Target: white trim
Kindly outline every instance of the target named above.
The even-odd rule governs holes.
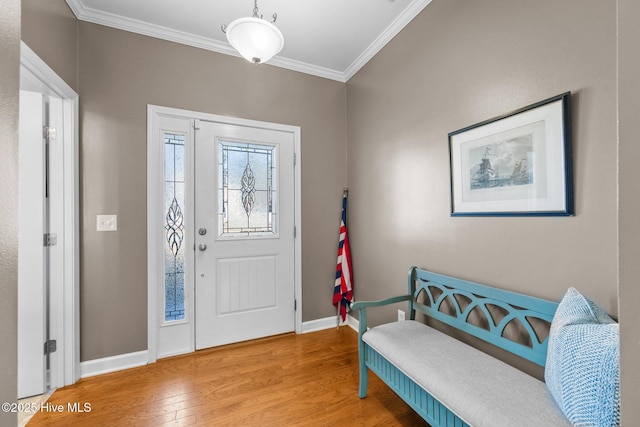
[[[295,319],[295,332],[299,334],[303,333],[302,310],[302,237],[302,201],[301,168],[302,161],[301,154],[301,127],[294,127],[294,154],[295,158],[294,173],[294,225],[296,232],[294,240],[294,298],[296,302]]]
[[[81,378],[83,378],[113,372],[136,367],[143,366],[149,363],[149,352],[148,350],[114,356],[82,362],[80,365]],[[329,317],[303,322],[300,333],[307,333],[334,328],[336,327],[336,316]],[[341,326],[349,326],[357,332],[359,323],[357,319],[349,315],[346,322],[341,324]]]
[[[276,56],[267,62],[265,65],[271,65],[314,76],[345,83],[347,80],[344,73],[340,71],[311,64],[280,56]],[[235,51],[230,54],[235,56],[239,56]]]
[[[337,325],[337,316],[331,316],[324,318],[308,321],[302,323],[301,333],[307,333],[339,327]],[[349,314],[345,322],[340,321],[340,326],[347,326],[353,329],[357,332],[359,325],[359,321]]]
[[[84,21],[143,35],[217,52],[240,57],[240,56],[229,44],[190,33],[161,26],[143,21],[98,10],[84,6],[80,0],[66,0],[69,5],[73,4],[72,10],[78,19]]]
[[[359,332],[359,320],[354,317],[350,315],[348,315],[347,320],[347,325],[357,332]]]
[[[149,248],[156,247],[160,244],[156,236],[156,230],[159,225],[158,220],[151,220],[149,213],[158,211],[158,207],[162,206],[162,198],[157,185],[152,185],[152,183],[162,182],[163,178],[161,173],[162,155],[157,148],[157,144],[153,144],[157,135],[155,131],[157,127],[157,114],[148,106],[147,111],[147,270],[148,282],[147,286],[148,342],[147,358],[149,363],[154,363],[157,358],[158,327],[159,321],[157,313],[158,299],[157,284],[161,279],[160,275],[163,263],[162,254],[158,251],[150,251]]]
[[[156,206],[163,206],[162,196],[163,192],[157,189],[159,183],[163,182],[162,168],[158,167],[164,161],[161,152],[155,148],[154,139],[156,124],[159,116],[170,116],[222,123],[234,125],[275,130],[292,133],[294,137],[294,151],[296,155],[295,174],[295,185],[294,225],[297,231],[295,240],[294,281],[294,297],[297,302],[297,309],[295,313],[294,325],[296,333],[302,333],[303,329],[302,316],[302,301],[301,244],[302,240],[301,205],[301,131],[300,127],[193,111],[153,105],[147,105],[147,112],[147,225],[148,248],[154,248],[161,247],[156,240],[157,230],[162,228],[161,217],[150,215],[150,212],[163,211]],[[158,357],[157,347],[158,343],[157,339],[159,320],[157,314],[157,308],[159,303],[157,285],[161,279],[158,275],[162,265],[163,260],[161,251],[148,250],[148,363],[154,363]],[[193,295],[194,289],[189,291]]]
[[[62,298],[51,298],[51,314],[56,317],[52,323],[51,338],[58,340],[58,352],[53,354],[56,358],[60,357],[63,361],[52,362],[53,369],[59,369],[52,376],[56,383],[51,384],[52,388],[74,384],[80,376],[79,291],[79,192],[78,145],[79,103],[78,94],[25,44],[21,41],[20,89],[39,92],[62,99],[63,119],[62,144],[63,172],[61,177],[52,177],[61,179],[60,187],[63,188],[63,200],[58,205],[65,211],[58,217],[63,219],[58,224],[51,224],[52,229],[61,230],[58,234],[58,245],[62,247],[63,256],[57,258],[61,264],[55,267],[59,274],[51,278],[51,289],[61,292]]]
[[[46,94],[63,98],[74,99],[78,99],[78,94],[61,78],[23,41],[21,41],[21,89],[26,90],[41,90]],[[25,78],[32,87],[23,87]]]
[[[323,318],[309,321],[302,322],[302,333],[308,333],[337,327],[337,316],[331,316]]]
[[[381,33],[343,73],[343,77],[345,82],[351,78],[381,50],[425,8],[433,0],[415,0]]]
[[[83,362],[80,365],[81,378],[85,378],[98,375],[119,371],[132,368],[146,365],[148,359],[147,350],[107,357]]]
[[[151,363],[148,350],[114,356],[82,362],[80,365],[81,378],[93,376],[122,370],[142,366]],[[301,329],[298,333],[309,333],[334,328],[336,327],[336,316],[331,316],[325,318],[308,321],[302,323]],[[359,321],[349,314],[345,323],[341,322],[341,326],[347,326],[358,332]]]
[[[65,0],[77,18],[77,19],[135,33],[237,57],[241,57],[229,44],[190,33],[172,29],[138,20],[86,7],[81,0]],[[367,48],[346,70],[335,70],[298,61],[280,56],[275,57],[266,64],[345,83],[354,75],[433,0],[413,0],[410,4]]]

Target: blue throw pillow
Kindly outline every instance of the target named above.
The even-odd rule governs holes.
[[[576,426],[603,427],[619,426],[620,416],[619,387],[619,325],[599,306],[582,295],[575,288],[569,288],[559,305],[553,319],[550,331],[545,372],[545,382],[553,397],[569,420]]]

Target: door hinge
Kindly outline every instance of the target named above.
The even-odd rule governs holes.
[[[44,343],[44,354],[46,355],[55,352],[57,349],[57,341],[55,340],[49,340]]]
[[[294,240],[297,236],[297,228],[298,227],[294,226],[294,230],[293,234],[294,236]]]
[[[296,166],[297,162],[297,155],[294,151],[293,156],[293,165]]]
[[[57,235],[52,233],[45,233],[43,237],[43,243],[45,247],[53,246],[57,245]]]
[[[193,123],[193,127],[194,131],[197,131],[201,129],[197,126],[199,125],[199,120],[194,120]]]
[[[49,142],[54,141],[56,138],[56,129],[51,127],[43,126],[43,138],[44,138]]]
[[[294,311],[297,311],[297,301],[298,300],[294,299]]]

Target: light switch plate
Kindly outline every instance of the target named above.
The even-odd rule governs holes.
[[[117,215],[97,215],[97,231],[117,231]]]

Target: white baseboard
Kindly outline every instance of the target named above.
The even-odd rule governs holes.
[[[80,377],[84,378],[118,371],[135,367],[143,366],[148,363],[148,350],[87,361],[80,363]],[[302,323],[302,333],[306,333],[328,329],[337,327],[337,316],[333,316]],[[348,326],[358,332],[359,321],[349,314],[345,322],[340,321],[340,326]]]
[[[98,359],[82,362],[80,364],[80,374],[82,378],[113,372],[145,365],[148,363],[148,350],[114,356]]]
[[[302,334],[337,327],[337,316],[332,316],[324,318],[308,321],[302,323]]]
[[[349,315],[347,319],[348,325],[350,327],[357,332],[359,332],[359,320],[350,315]]]
[[[337,327],[337,316],[328,317],[305,322],[302,323],[302,334],[306,333],[318,331]],[[359,323],[357,319],[348,314],[346,321],[340,321],[339,326],[348,326],[357,331]]]

